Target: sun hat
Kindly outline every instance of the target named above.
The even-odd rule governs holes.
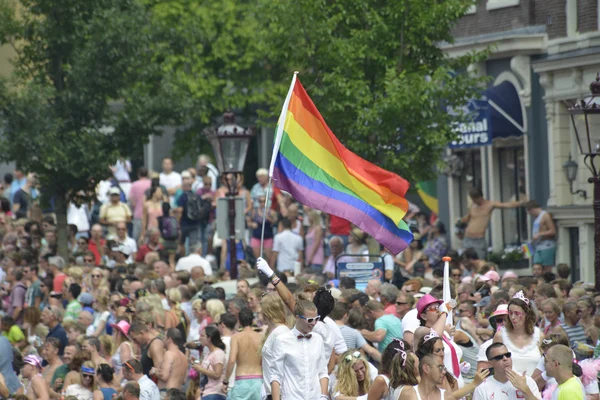
[[[417,312],[417,318],[421,319],[420,318],[423,312],[429,305],[434,304],[441,304],[444,302],[441,300],[437,299],[433,296],[429,294],[426,294],[417,302],[416,306]]]
[[[39,356],[33,355],[28,355],[23,358],[23,363],[31,365],[41,370],[42,368],[42,360]]]
[[[128,335],[129,327],[130,329],[130,325],[126,320],[122,320],[115,324],[110,324],[110,325],[112,328],[117,330],[124,334],[126,336]]]
[[[501,280],[499,275],[496,271],[492,270],[491,270],[487,272],[486,272],[480,279],[485,282],[489,281],[500,282],[500,280]]]
[[[506,304],[499,304],[495,310],[490,317],[490,319],[499,316],[503,316],[508,315],[508,305]]]
[[[509,270],[504,273],[502,277],[502,281],[504,281],[506,279],[512,279],[510,278],[518,279],[518,275],[514,272]]]

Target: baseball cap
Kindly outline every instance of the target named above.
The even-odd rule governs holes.
[[[111,187],[108,192],[109,195],[120,195],[120,191],[118,187]]]
[[[23,363],[31,365],[41,370],[42,368],[42,360],[39,356],[33,355],[28,355],[23,358]]]
[[[499,274],[495,271],[491,270],[487,272],[486,272],[480,279],[485,282],[489,281],[500,282],[500,279],[501,281]]]
[[[416,306],[417,312],[417,318],[421,319],[420,318],[423,312],[427,307],[428,306],[432,304],[441,304],[444,302],[441,300],[437,299],[431,295],[430,294],[426,294],[417,302]]]
[[[503,274],[502,279],[503,282],[506,279],[512,279],[510,278],[518,279],[518,275],[515,272],[511,271],[507,271]]]
[[[81,293],[78,298],[77,300],[84,305],[90,306],[92,305],[94,300],[93,296],[89,293]]]
[[[490,317],[490,319],[494,318],[498,316],[503,316],[508,315],[508,305],[506,304],[499,304],[496,309],[492,314]]]
[[[192,176],[190,172],[186,170],[182,172],[181,175],[182,178],[192,178]]]

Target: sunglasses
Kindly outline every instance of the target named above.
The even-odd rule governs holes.
[[[102,275],[94,274],[93,273],[92,278],[100,278],[101,276]]]
[[[458,274],[452,274],[452,277],[459,277],[460,279],[461,275],[460,273]]]
[[[356,351],[351,354],[349,354],[343,359],[347,362],[351,362],[354,359],[358,359],[361,357],[361,353],[358,351]]]
[[[298,317],[304,320],[308,323],[310,324],[318,322],[320,320],[320,316],[318,314],[316,317],[312,318],[308,318],[304,316],[300,315],[298,315]]]
[[[94,379],[94,376],[93,375],[89,375],[83,374],[83,379],[87,379],[86,378],[90,379]]]
[[[434,306],[429,306],[426,308],[426,312],[435,312],[439,311],[439,307],[436,305],[432,305]]]
[[[90,262],[90,263],[95,261],[94,259],[90,258],[86,258],[85,257],[84,262]]]
[[[495,361],[499,361],[503,360],[506,356],[507,359],[510,359],[512,354],[510,353],[512,352],[508,352],[503,354],[501,354],[493,357],[490,359]]]
[[[396,305],[400,305],[399,306],[403,305],[407,305],[409,303],[405,302],[396,302]]]
[[[523,312],[517,311],[509,311],[509,316],[510,316],[513,317],[511,316],[521,317],[525,315]]]

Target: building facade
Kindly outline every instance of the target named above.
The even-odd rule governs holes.
[[[591,185],[587,183],[589,171],[580,167],[572,189],[563,172],[563,164],[571,157],[582,167],[583,161],[579,153],[564,102],[585,94],[600,68],[599,1],[574,0],[482,0],[461,19],[454,31],[455,43],[441,45],[449,56],[457,56],[472,51],[490,49],[490,57],[485,62],[471,67],[471,71],[490,78],[489,86],[482,97],[487,103],[488,113],[487,140],[483,141],[467,129],[461,135],[465,140],[450,144],[447,153],[448,168],[438,180],[438,192],[440,199],[440,217],[451,225],[466,212],[469,204],[468,191],[472,186],[480,188],[486,198],[497,201],[525,200],[534,199],[553,214],[559,231],[557,261],[572,265],[572,280],[593,281],[593,211],[591,205]],[[532,222],[523,209],[494,210],[487,237],[492,251],[501,253],[530,240]],[[450,240],[454,248],[460,248],[463,243],[454,235]],[[588,197],[570,194],[579,189],[587,191]]]

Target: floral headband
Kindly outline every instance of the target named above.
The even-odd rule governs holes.
[[[529,306],[530,301],[529,299],[525,297],[523,290],[519,290],[513,297],[513,299],[518,299],[526,303],[527,306]]]
[[[425,335],[424,338],[424,343],[432,339],[438,338],[439,336],[435,330],[431,329],[429,334]]]

